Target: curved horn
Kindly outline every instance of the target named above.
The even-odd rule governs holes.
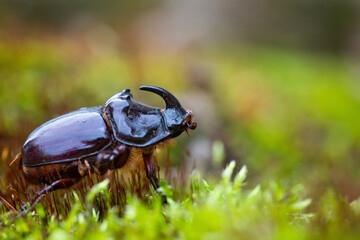
[[[183,109],[181,105],[174,95],[171,94],[171,93],[164,89],[159,87],[153,86],[142,86],[138,89],[152,92],[162,97],[164,100],[166,104],[166,109],[171,108],[177,108]]]

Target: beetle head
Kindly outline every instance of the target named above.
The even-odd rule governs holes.
[[[164,110],[162,110],[167,127],[171,133],[172,138],[177,136],[188,129],[194,130],[198,124],[195,122],[193,122],[193,113],[184,109],[176,98],[176,97],[166,90],[162,88],[153,86],[141,86],[140,90],[150,91],[160,96],[164,99],[166,106]]]

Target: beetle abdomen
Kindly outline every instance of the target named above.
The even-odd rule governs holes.
[[[81,176],[78,169],[78,163],[75,161],[67,163],[57,163],[53,164],[34,167],[29,167],[23,166],[22,169],[25,177],[28,182],[39,185],[46,184],[50,184],[55,181],[66,178],[80,178]]]
[[[108,148],[111,144],[111,138],[105,122],[101,114],[103,107],[95,107],[91,108],[85,108],[63,115],[44,124],[39,127],[30,134],[23,147],[22,156],[22,164],[27,167],[39,166],[73,161],[82,158],[90,157]]]

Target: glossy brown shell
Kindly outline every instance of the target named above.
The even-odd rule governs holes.
[[[111,144],[111,137],[101,113],[103,108],[104,107],[94,107],[92,108],[84,108],[58,117],[43,124],[31,133],[23,146],[22,153],[22,164],[27,167],[41,166],[43,165],[61,163],[73,161],[82,158],[88,158],[108,148]]]

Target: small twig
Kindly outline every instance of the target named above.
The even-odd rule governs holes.
[[[21,158],[21,153],[19,153],[19,155],[18,153],[14,159],[13,159],[9,165],[10,166],[15,162]]]
[[[2,197],[0,195],[0,199],[8,205],[6,206],[8,206],[14,211],[18,214],[18,211],[9,203]]]

